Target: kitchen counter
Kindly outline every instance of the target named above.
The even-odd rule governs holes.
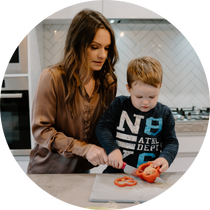
[[[209,120],[190,120],[186,121],[182,120],[178,120],[176,121],[175,122],[175,129],[176,133],[186,133],[186,134],[190,132],[194,132],[195,134],[195,132],[204,133],[204,136],[207,130],[208,126],[208,124]]]
[[[90,194],[92,189],[96,174],[33,174],[27,176],[41,188],[48,193],[53,196],[67,203],[81,207],[108,207],[109,203],[101,202],[90,202],[89,200]],[[169,188],[177,181],[181,178],[184,173],[180,172],[172,173],[174,172],[166,172],[161,174],[161,178],[166,181],[164,184],[161,184],[161,188],[164,188],[165,191]],[[112,207],[117,208],[124,208],[131,207],[140,203],[114,203]],[[120,178],[126,174],[119,174]]]

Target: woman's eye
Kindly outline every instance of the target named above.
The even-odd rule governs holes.
[[[91,46],[92,49],[98,49],[98,47],[96,46]]]
[[[97,47],[99,46],[91,46],[91,49],[95,50],[100,48]],[[109,47],[104,48],[107,52],[109,49]]]

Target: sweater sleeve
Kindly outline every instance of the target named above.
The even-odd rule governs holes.
[[[175,129],[175,123],[174,118],[171,112],[168,107],[168,109],[165,115],[163,130],[162,147],[162,151],[159,156],[160,157],[164,157],[168,162],[170,167],[171,164],[174,160],[177,154],[179,146],[178,140],[176,136]]]
[[[34,97],[32,108],[32,132],[34,136],[36,142],[43,147],[47,148],[50,152],[56,152],[65,157],[70,157],[74,155],[85,156],[91,145],[83,141],[79,141],[79,140],[72,137],[66,136],[63,132],[57,131],[55,125],[56,121],[57,103],[57,97],[56,84],[55,79],[50,69],[44,69],[40,77]]]
[[[113,150],[120,148],[116,142],[115,138],[114,138],[116,130],[117,121],[119,113],[120,107],[119,99],[117,96],[112,102],[106,111],[105,111],[100,119],[97,124],[96,129],[96,135],[103,148],[104,148],[108,156]]]

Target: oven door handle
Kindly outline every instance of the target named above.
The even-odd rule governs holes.
[[[0,94],[0,98],[22,98],[22,93],[15,93],[13,94]]]

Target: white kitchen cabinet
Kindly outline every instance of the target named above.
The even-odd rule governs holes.
[[[90,1],[81,3],[74,5],[71,6],[63,9],[53,14],[47,18],[48,20],[53,19],[58,19],[56,20],[63,19],[73,19],[73,18],[77,13],[83,9],[87,8],[91,9],[96,10],[102,13],[102,0],[97,0],[99,1]]]
[[[157,14],[152,11],[138,5],[133,4],[125,2],[109,0],[99,0],[97,1],[89,1],[70,6],[59,11],[46,18],[46,20],[52,20],[73,19],[74,16],[81,10],[87,8],[91,9],[96,10],[102,13],[106,18],[111,19],[109,18],[118,19],[126,19],[130,18],[137,19],[164,19],[159,15]]]
[[[22,170],[26,173],[27,173],[27,168],[29,163],[30,157],[28,156],[14,156],[15,159]]]
[[[133,4],[125,2],[108,0],[103,0],[103,14],[106,18],[111,19],[109,18],[118,19],[126,19],[130,18],[137,19],[163,19],[162,17],[152,11],[138,5]]]
[[[183,133],[177,133],[177,137],[179,141],[179,150],[177,156],[173,162],[168,170],[168,172],[183,172],[187,171],[195,159],[198,153],[199,152],[205,138],[205,132],[187,132]]]

